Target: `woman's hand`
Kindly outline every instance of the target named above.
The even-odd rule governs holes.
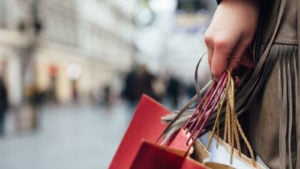
[[[205,42],[207,46],[208,50],[208,59],[212,76],[217,80],[221,77],[222,73],[228,69],[232,71],[240,64],[244,64],[245,66],[254,67],[253,63],[249,56],[246,53],[248,47],[252,41],[256,30],[258,19],[259,9],[256,0],[222,0],[218,6],[216,10],[211,23],[205,35]]]

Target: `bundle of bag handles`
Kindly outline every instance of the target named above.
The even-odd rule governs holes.
[[[223,139],[231,146],[230,157],[230,163],[232,163],[233,158],[234,148],[237,147],[239,155],[241,156],[240,136],[242,138],[249,152],[254,166],[256,165],[253,151],[242,129],[235,112],[234,103],[234,81],[229,71],[223,73],[221,79],[217,82],[210,83],[210,86],[205,95],[201,99],[194,110],[194,111],[187,121],[184,124],[181,128],[185,133],[188,137],[185,144],[188,145],[188,150],[185,155],[187,156],[190,151],[189,151],[199,136],[203,131],[206,124],[210,118],[213,113],[216,113],[215,123],[212,129],[210,138],[207,147],[209,147],[213,138],[215,134],[219,135],[219,127],[220,123],[219,118],[222,112],[226,113],[224,133]],[[158,140],[162,137],[165,136],[165,141],[173,137],[166,137],[164,134],[169,130],[179,117],[183,114],[184,110],[183,110],[176,115],[176,116],[169,124]],[[226,112],[222,111],[222,110],[226,101]]]
[[[231,146],[230,163],[232,163],[234,148],[236,146],[238,150],[239,156],[241,156],[241,154],[240,137],[241,137],[245,144],[250,154],[252,160],[252,164],[255,166],[256,165],[253,151],[251,146],[244,133],[240,124],[238,120],[237,115],[235,112],[234,99],[234,81],[232,77],[228,71],[227,76],[227,82],[226,89],[228,90],[224,90],[224,97],[221,99],[217,108],[217,117],[214,124],[212,131],[212,134],[209,140],[207,147],[209,147],[211,143],[213,136],[215,132],[219,135],[219,118],[222,111],[221,111],[225,100],[226,98],[226,109],[224,133],[223,140],[228,143]]]

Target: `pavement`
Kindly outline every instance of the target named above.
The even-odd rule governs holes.
[[[120,102],[115,104],[109,108],[105,108],[97,106],[80,106],[76,105],[70,106],[49,106],[42,108],[39,112],[39,126],[36,131],[20,133],[15,130],[16,114],[12,113],[8,114],[6,121],[6,135],[0,138],[0,169],[107,169],[121,140],[131,118],[131,114],[124,103]]]

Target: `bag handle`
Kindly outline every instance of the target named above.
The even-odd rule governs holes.
[[[204,128],[206,124],[215,110],[217,105],[221,99],[222,96],[224,96],[223,92],[225,91],[226,86],[228,79],[228,75],[225,71],[224,73],[219,81],[215,81],[198,104],[192,115],[190,117],[184,124],[180,129],[182,129],[180,131],[184,132],[184,135],[188,136],[187,138],[183,140],[183,144],[187,147],[185,156],[187,156],[194,143]],[[177,132],[175,136],[171,139],[166,141],[171,141],[171,142],[177,139],[177,135],[180,135],[180,132]],[[180,114],[176,116],[180,116]]]
[[[183,115],[190,107],[196,100],[200,100],[202,92],[203,94],[211,85],[211,81],[206,84],[201,90],[199,86],[198,75],[198,70],[201,62],[203,58],[207,53],[208,52],[204,52],[198,61],[196,67],[194,77],[194,85],[196,89],[196,94],[182,107],[174,118],[170,121],[168,125],[160,135],[157,139],[156,142],[157,142],[163,138],[161,137],[165,137],[161,144],[163,144],[175,133],[171,132],[170,132],[174,127],[174,126],[178,121]],[[180,127],[182,127],[181,125]]]
[[[219,125],[220,115],[222,112],[222,108],[225,101],[226,100],[225,122],[225,126],[223,140],[229,144],[231,148],[230,157],[230,163],[232,163],[233,159],[233,155],[235,144],[237,147],[239,156],[241,156],[241,149],[239,137],[240,136],[246,145],[247,148],[250,153],[250,158],[251,156],[253,166],[255,167],[256,163],[253,150],[247,138],[244,133],[237,117],[237,115],[235,111],[234,94],[234,81],[232,77],[228,71],[228,79],[226,89],[224,93],[225,97],[221,100],[220,100],[217,111],[217,116],[207,145],[207,149],[209,147],[212,141],[213,136],[217,131],[217,135],[219,135]]]

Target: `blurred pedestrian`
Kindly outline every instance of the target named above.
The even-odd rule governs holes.
[[[177,108],[178,108],[179,97],[180,93],[180,80],[176,77],[173,75],[171,75],[168,81],[167,86],[167,97],[170,102],[171,102],[171,106],[176,109]]]
[[[196,91],[195,84],[193,83],[189,83],[186,88],[186,92],[188,96],[188,98],[192,98],[196,93]]]
[[[104,86],[103,90],[103,94],[102,103],[106,108],[110,107],[112,103],[111,100],[111,86],[108,84]]]
[[[135,67],[126,75],[124,82],[124,87],[122,93],[122,97],[128,102],[129,106],[130,107],[134,107],[137,100],[136,92],[134,91],[136,86],[135,85],[137,71]]]
[[[155,99],[158,97],[156,96],[153,88],[153,84],[156,78],[152,73],[150,73],[146,65],[145,64],[141,64],[138,69],[137,74],[136,85],[137,88],[135,89],[138,100],[139,99],[141,98],[142,94],[146,94]]]
[[[166,92],[166,84],[164,79],[160,77],[156,76],[158,77],[155,77],[152,83],[154,94],[155,95],[154,98],[155,99],[159,102],[162,102],[165,96]]]
[[[8,104],[7,91],[5,84],[5,83],[2,76],[0,74],[0,136],[3,136],[4,135],[5,127],[5,118],[6,112],[8,108]]]
[[[127,100],[131,108],[131,110],[133,110],[143,94],[146,94],[155,99],[157,99],[157,97],[153,89],[153,83],[155,79],[155,76],[149,72],[146,65],[142,64],[135,68],[127,74],[125,79],[123,93],[122,91],[122,96]]]

